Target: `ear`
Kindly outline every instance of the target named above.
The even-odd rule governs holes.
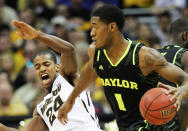
[[[55,68],[57,73],[58,71],[59,73],[60,67],[60,65],[58,64],[56,64]]]
[[[117,26],[115,22],[113,22],[109,24],[109,30],[110,32],[114,32],[117,28]]]
[[[184,31],[182,34],[182,39],[183,41],[187,41],[188,39],[188,31]]]

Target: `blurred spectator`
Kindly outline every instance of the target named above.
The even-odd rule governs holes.
[[[37,46],[35,42],[36,41],[31,40],[29,41],[23,41],[25,42],[24,45],[23,50],[20,54],[18,58],[17,56],[17,60],[15,62],[16,69],[19,69],[19,72],[15,81],[13,84],[14,84],[14,88],[16,89],[20,87],[21,86],[26,83],[25,75],[25,71],[27,67],[28,66],[32,65],[32,63],[33,59],[36,54],[37,50]]]
[[[122,2],[123,6],[121,7],[126,8],[148,8],[153,6],[155,0],[122,0]]]
[[[159,19],[158,23],[155,25],[151,25],[151,28],[152,30],[155,34],[160,40],[161,45],[164,46],[168,44],[168,25],[170,24],[171,20],[170,14],[167,12],[163,12],[165,13],[160,14],[158,19]]]
[[[35,16],[32,10],[33,9],[31,9],[28,8],[20,12],[19,19],[20,20],[32,26],[34,26],[35,22]]]
[[[59,16],[65,16],[63,17],[68,18],[70,15],[68,9],[68,7],[67,6],[63,4],[59,4],[58,6],[57,4],[56,11],[56,15]]]
[[[30,103],[35,99],[35,96],[36,98],[39,92],[40,92],[41,86],[37,78],[34,67],[32,66],[30,67],[28,67],[25,72],[26,82],[25,84],[15,91],[14,96],[13,94],[13,99],[15,102],[20,101],[29,107]],[[32,112],[31,110],[30,112]],[[25,95],[26,94],[28,95]]]
[[[73,5],[69,6],[68,10],[70,14],[70,17],[80,17],[84,19],[85,20],[89,20],[90,18],[90,11],[83,6],[82,4],[82,0],[71,0],[72,4]]]
[[[44,0],[30,0],[29,6],[33,11],[38,19],[40,18],[41,19],[42,18],[50,20],[53,16],[54,14],[54,9],[51,9],[46,5]]]
[[[12,47],[14,51],[15,52],[17,53],[22,49],[24,41],[23,40],[17,33],[17,30],[13,30],[10,35],[10,40],[12,44]],[[26,9],[20,12],[19,16],[19,20],[20,20],[32,26],[35,26],[35,15],[34,15],[32,10],[28,8],[29,9]]]
[[[97,2],[101,2],[109,4],[114,4],[112,5],[120,6],[120,4],[118,0],[82,0],[82,6],[88,10],[91,11],[93,7],[93,5]],[[62,4],[62,3],[68,6],[68,7],[72,5],[72,1],[70,0],[56,0],[56,4],[59,5],[57,4]]]
[[[2,21],[5,23],[7,23],[12,27],[11,23],[13,19],[17,19],[18,17],[17,12],[12,8],[6,5],[5,6],[5,1],[4,0],[0,0],[0,7],[2,15]]]
[[[81,31],[73,30],[69,30],[67,33],[67,40],[74,45],[78,42],[86,42],[87,44],[87,36],[85,32]]]
[[[138,41],[146,45],[147,46],[149,46],[149,40],[150,36],[152,33],[152,32],[148,24],[144,23],[140,23],[137,30],[137,41]]]
[[[67,19],[63,16],[56,16],[51,19],[51,24],[53,27],[53,35],[54,35],[62,39],[67,39],[65,37],[65,33],[66,29]]]
[[[7,72],[3,71],[0,71],[0,83],[3,82],[9,81],[8,82],[10,81],[8,76]]]
[[[163,13],[167,11],[173,11],[171,10],[181,9],[186,7],[186,0],[155,0],[154,6],[153,6],[152,10],[153,14],[157,15]]]
[[[182,17],[184,18],[188,18],[188,8],[184,8],[182,11]]]
[[[9,51],[10,52],[11,52],[10,37],[10,29],[9,25],[5,24],[0,24],[0,53]]]
[[[83,68],[88,61],[89,60],[88,51],[89,44],[83,41],[77,41],[79,42],[75,43],[75,49],[76,55],[78,66],[79,71],[81,71],[82,68],[83,70]]]
[[[1,82],[0,85],[0,116],[11,116],[22,115],[26,115],[28,114],[28,110],[26,106],[23,103],[19,102],[12,102],[12,97],[13,89],[10,83],[6,82]]]
[[[125,23],[124,26],[124,34],[126,38],[130,38],[132,40],[136,40],[137,38],[138,24],[138,23],[135,17],[126,17]]]
[[[158,49],[162,48],[162,46],[161,46],[159,38],[155,35],[152,34],[149,38],[149,45],[151,48]]]
[[[4,71],[8,74],[9,80],[10,78],[11,83],[14,83],[16,79],[17,75],[15,71],[15,65],[12,54],[8,52],[5,52],[1,54],[0,57],[1,62],[1,66],[0,66],[2,71]]]

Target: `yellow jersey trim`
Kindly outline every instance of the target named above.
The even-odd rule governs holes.
[[[126,50],[125,51],[125,52],[122,56],[116,63],[117,64],[113,64],[107,54],[105,48],[103,51],[106,57],[112,66],[117,66],[128,53],[131,45],[132,41],[129,40],[129,42]]]
[[[133,59],[132,57],[133,61],[133,65],[135,65],[135,53],[138,46],[139,45],[141,44],[139,43],[138,42],[133,51]]]

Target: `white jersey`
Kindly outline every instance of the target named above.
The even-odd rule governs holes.
[[[95,113],[94,107],[91,100],[89,92],[85,91],[81,93],[79,97],[75,100],[75,103],[72,109],[68,114],[68,120],[67,124],[63,125],[60,122],[57,118],[58,110],[65,101],[67,100],[73,89],[73,88],[60,74],[55,80],[53,84],[51,93],[50,93],[44,97],[44,99],[41,103],[37,105],[37,111],[43,119],[48,127],[50,131],[101,131],[98,125],[98,120]]]

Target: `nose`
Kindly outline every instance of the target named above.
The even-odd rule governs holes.
[[[45,66],[41,66],[40,71],[43,72],[46,70]]]
[[[96,33],[95,34],[95,29],[92,28],[90,34],[91,37],[94,37]]]

